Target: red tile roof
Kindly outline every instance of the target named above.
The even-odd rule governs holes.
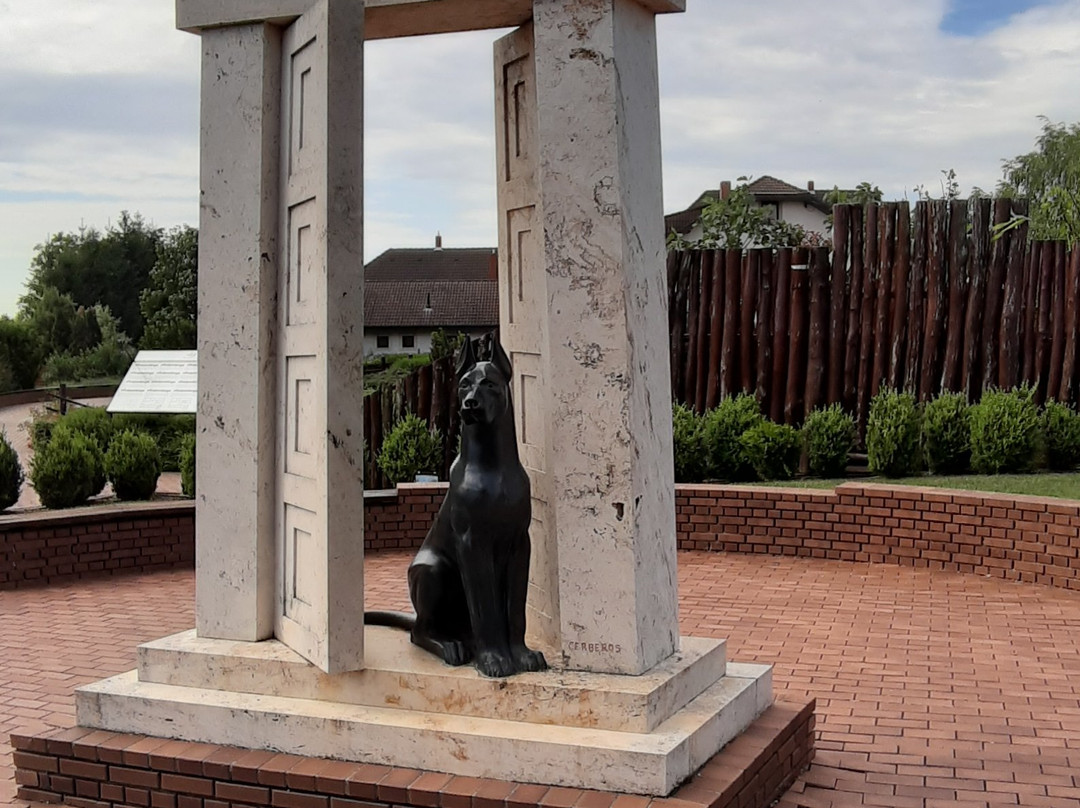
[[[492,248],[442,249],[422,248],[388,250],[365,266],[364,321],[366,328],[398,328],[405,327],[429,329],[450,327],[476,329],[497,327],[499,319],[498,306],[497,251]]]

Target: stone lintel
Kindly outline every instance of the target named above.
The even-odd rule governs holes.
[[[519,26],[532,17],[532,0],[367,0],[365,11],[365,38],[369,40]],[[179,29],[196,33],[208,28],[257,22],[287,23],[307,10],[313,0],[176,0],[176,24]],[[685,0],[638,0],[642,5],[656,13],[685,12]]]

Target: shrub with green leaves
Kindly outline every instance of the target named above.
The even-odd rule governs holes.
[[[143,500],[150,499],[156,489],[161,470],[160,452],[157,443],[153,437],[145,433],[126,430],[115,435],[105,456],[106,473],[116,495],[120,500]]]
[[[52,509],[73,507],[82,504],[95,493],[94,486],[101,473],[102,459],[100,450],[96,443],[83,434],[62,426],[56,426],[48,443],[36,450],[31,461],[30,479],[43,505]]]
[[[107,451],[114,431],[112,418],[104,408],[98,407],[73,407],[59,421],[67,427],[84,434],[95,441],[103,452]]]
[[[1045,405],[1042,420],[1046,440],[1047,456],[1047,464],[1052,470],[1067,471],[1076,468],[1080,463],[1080,415],[1068,405],[1049,400]]]
[[[756,425],[747,430],[740,436],[739,443],[753,469],[761,480],[787,480],[793,478],[797,469],[801,452],[801,441],[799,431],[788,425],[779,425],[767,420],[763,420]]]
[[[57,416],[36,412],[30,427],[30,441],[31,447],[35,452],[47,444],[51,438],[53,430],[58,422]]]
[[[703,425],[702,418],[690,408],[680,403],[675,403],[672,410],[673,432],[673,445],[675,472],[675,481],[681,483],[701,482],[705,477],[706,469],[706,458],[703,437]]]
[[[180,460],[181,490],[185,497],[195,497],[196,451],[196,437],[194,433],[184,434],[180,454]]]
[[[409,413],[404,419],[399,420],[384,440],[377,459],[378,466],[394,484],[413,481],[418,473],[438,474],[442,463],[443,451],[443,437],[437,429],[429,429],[427,423],[414,414]]]
[[[180,471],[180,453],[184,436],[195,432],[195,416],[187,414],[118,414],[113,417],[114,431],[119,432],[128,429],[149,434],[157,441],[161,456],[162,471]]]
[[[922,436],[923,457],[929,470],[935,474],[958,474],[966,471],[970,462],[971,446],[968,403],[965,394],[945,392],[925,405],[923,417]]]
[[[920,432],[920,414],[914,395],[883,387],[871,401],[867,425],[866,444],[870,471],[890,477],[903,477],[916,471],[918,467]]]
[[[748,394],[741,394],[735,397],[723,399],[718,406],[703,416],[702,429],[706,458],[706,473],[707,477],[737,481],[753,480],[755,476],[753,468],[740,441],[741,436],[749,429],[765,421],[756,398]]]
[[[972,470],[980,474],[1010,473],[1030,471],[1034,466],[1040,434],[1040,420],[1038,410],[1034,402],[1034,390],[1028,386],[1010,391],[988,390],[983,393],[979,403],[970,409],[969,416]]]
[[[802,431],[804,444],[807,452],[809,467],[811,474],[822,477],[839,477],[845,473],[849,458],[856,436],[856,423],[852,416],[844,412],[838,403],[822,409],[814,410],[805,420]]]
[[[0,510],[5,510],[13,505],[18,501],[25,476],[21,463],[16,452],[9,441],[5,432],[0,432]]]

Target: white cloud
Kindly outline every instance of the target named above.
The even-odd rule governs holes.
[[[874,181],[893,199],[921,183],[936,190],[942,169],[955,167],[963,186],[994,187],[1002,159],[1031,149],[1040,129],[1038,114],[1065,121],[1080,121],[1080,0],[1059,0],[1015,16],[1004,26],[980,36],[954,37],[939,31],[946,0],[869,5],[863,0],[811,4],[801,0],[693,0],[685,13],[659,19],[665,197],[668,211],[687,205],[703,189],[743,174],[772,174],[799,185],[813,178],[820,188]],[[126,208],[164,225],[196,221],[198,192],[198,38],[173,30],[173,0],[0,0],[0,217],[0,311],[10,311],[36,244],[52,232],[77,229],[81,222],[100,227]],[[366,53],[366,253],[369,258],[392,246],[427,246],[440,229],[448,246],[495,245],[492,44],[500,32],[479,33],[371,43]]]

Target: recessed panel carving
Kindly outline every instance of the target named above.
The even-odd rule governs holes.
[[[507,211],[508,255],[505,262],[507,276],[504,280],[505,288],[504,298],[507,302],[507,317],[510,324],[518,324],[525,318],[528,306],[539,304],[535,290],[540,281],[534,271],[536,252],[534,248],[535,236],[534,222],[535,206],[528,206]]]
[[[284,589],[282,593],[284,614],[293,619],[306,608],[312,608],[319,604],[318,548],[313,540],[315,513],[288,503],[284,503],[284,568],[282,578]]]
[[[313,37],[288,56],[289,69],[286,73],[286,79],[289,83],[288,90],[288,162],[290,175],[304,169],[312,159],[314,140],[311,130],[316,121],[315,108],[316,96],[314,89],[316,84],[313,72],[316,64],[316,41]]]
[[[320,264],[320,252],[316,237],[315,219],[317,214],[315,200],[308,200],[290,208],[288,214],[288,240],[286,298],[286,323],[291,326],[314,323],[318,319],[316,310],[318,271]]]
[[[502,85],[503,89],[502,109],[505,123],[504,132],[504,142],[500,144],[504,154],[505,180],[512,180],[521,173],[522,168],[526,166],[529,159],[533,133],[531,123],[532,118],[531,109],[531,62],[529,56],[525,55],[505,65]]]
[[[315,386],[316,356],[286,356],[286,403],[284,460],[286,473],[312,479],[316,479],[318,424],[321,420],[316,410],[317,403]]]

